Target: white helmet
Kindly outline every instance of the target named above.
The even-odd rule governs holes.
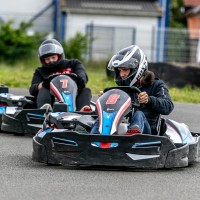
[[[135,85],[140,78],[141,78],[144,73],[144,72],[148,70],[148,65],[146,57],[142,50],[136,45],[132,45],[119,51],[117,54],[112,57],[108,64],[107,68],[110,70],[115,71],[115,75],[114,79],[117,85],[122,86],[131,86]],[[124,67],[132,69],[128,77],[124,79],[123,79],[119,76],[119,72],[118,68],[120,67]]]

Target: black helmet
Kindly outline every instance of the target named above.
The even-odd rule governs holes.
[[[132,45],[119,51],[117,54],[112,57],[108,64],[107,68],[110,70],[115,71],[115,75],[114,79],[117,85],[122,86],[132,86],[136,84],[139,79],[143,76],[144,72],[148,70],[148,65],[146,57],[141,49],[136,45]],[[119,72],[118,68],[121,67],[126,67],[131,69],[130,75],[127,78],[123,79],[119,76]]]
[[[62,46],[57,40],[53,39],[48,39],[43,42],[42,43],[39,48],[38,51],[38,55],[43,66],[46,67],[53,67],[58,65],[62,62],[65,57],[63,48]],[[58,61],[57,61],[53,63],[48,63],[48,64],[44,62],[44,58],[52,55],[54,55],[57,54],[58,56]]]

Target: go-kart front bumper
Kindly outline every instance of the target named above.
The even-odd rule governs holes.
[[[93,135],[81,134],[71,131],[66,131],[62,132],[51,132],[41,137],[37,135],[33,137],[33,149],[32,158],[34,161],[41,162],[48,164],[53,164],[67,166],[98,166],[118,168],[123,167],[131,168],[150,169],[168,168],[185,167],[190,163],[197,161],[199,154],[199,138],[198,136],[193,144],[174,144],[166,137],[143,135],[140,134],[131,136],[111,136]],[[99,142],[116,144],[110,148],[102,148],[94,145]]]

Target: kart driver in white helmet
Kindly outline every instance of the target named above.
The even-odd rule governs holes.
[[[174,107],[174,105],[172,101],[166,85],[163,81],[155,77],[154,73],[148,70],[148,63],[145,55],[141,49],[137,45],[133,45],[119,51],[117,54],[112,57],[108,65],[108,69],[113,70],[115,75],[114,78],[115,81],[118,86],[135,86],[139,88],[141,92],[138,94],[137,99],[140,103],[140,107],[134,109],[134,112],[130,120],[130,124],[127,131],[126,135],[131,135],[136,133],[151,134],[156,134],[157,128],[157,123],[160,115],[167,115],[171,113]],[[91,134],[98,133],[99,123],[97,119],[91,131]],[[130,94],[132,100],[134,101],[135,95]]]

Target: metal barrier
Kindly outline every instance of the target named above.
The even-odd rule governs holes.
[[[120,27],[111,27],[97,26],[90,24],[87,28],[87,32],[89,40],[89,46],[88,57],[94,59],[105,58],[109,58],[119,50],[132,44],[137,44],[144,51],[147,56],[148,60],[152,62],[169,62],[192,63],[200,63],[200,30],[194,30],[190,31],[186,29],[174,29],[170,28],[166,29],[159,29],[145,30],[141,31],[134,28]]]

